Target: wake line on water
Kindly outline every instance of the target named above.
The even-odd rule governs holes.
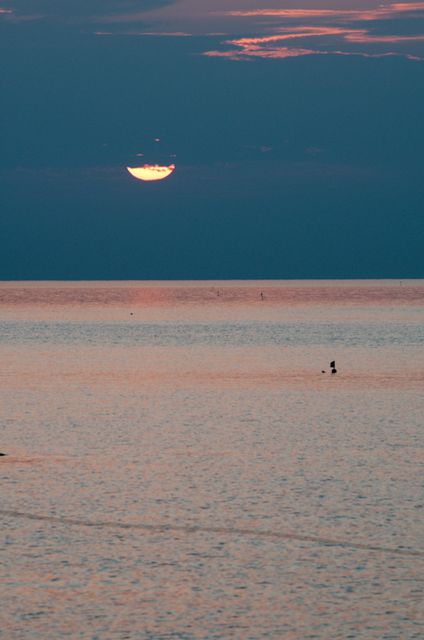
[[[389,547],[371,544],[353,542],[327,538],[311,535],[305,535],[285,532],[244,528],[219,527],[195,525],[178,525],[135,523],[128,523],[112,521],[92,521],[73,518],[36,514],[11,510],[0,510],[0,516],[22,519],[41,521],[91,528],[111,528],[129,530],[139,530],[154,533],[176,532],[189,534],[194,533],[213,533],[225,535],[240,535],[256,537],[292,540],[330,546],[336,546],[360,550],[380,552],[397,555],[417,557],[424,557],[424,551],[417,550],[400,547]]]

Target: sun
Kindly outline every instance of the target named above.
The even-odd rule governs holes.
[[[127,167],[128,172],[135,178],[139,180],[146,181],[150,181],[161,180],[168,177],[175,169],[174,163],[168,166],[152,165],[145,164],[144,166],[140,167]]]

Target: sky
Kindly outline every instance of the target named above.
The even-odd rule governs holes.
[[[424,278],[424,125],[424,3],[359,0],[0,0],[0,46],[3,63],[0,78],[0,243],[0,279],[121,279]],[[126,169],[146,166],[172,167],[163,180],[140,181]]]

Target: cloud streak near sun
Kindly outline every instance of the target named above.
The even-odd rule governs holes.
[[[373,9],[261,9],[225,12],[225,16],[250,19],[248,26],[251,30],[261,31],[260,35],[251,35],[227,39],[221,43],[222,48],[204,52],[204,56],[226,58],[232,60],[275,59],[291,58],[309,55],[349,55],[375,58],[399,55],[411,60],[424,60],[424,31],[416,34],[417,18],[422,20],[424,25],[424,1],[413,3],[394,3],[380,6]],[[395,20],[400,17],[414,29],[412,33],[397,33]],[[386,32],[382,33],[383,20]]]

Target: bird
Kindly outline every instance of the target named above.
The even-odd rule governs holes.
[[[335,361],[331,361],[330,364],[331,369],[331,373],[333,374],[337,373],[337,369],[335,367]]]

